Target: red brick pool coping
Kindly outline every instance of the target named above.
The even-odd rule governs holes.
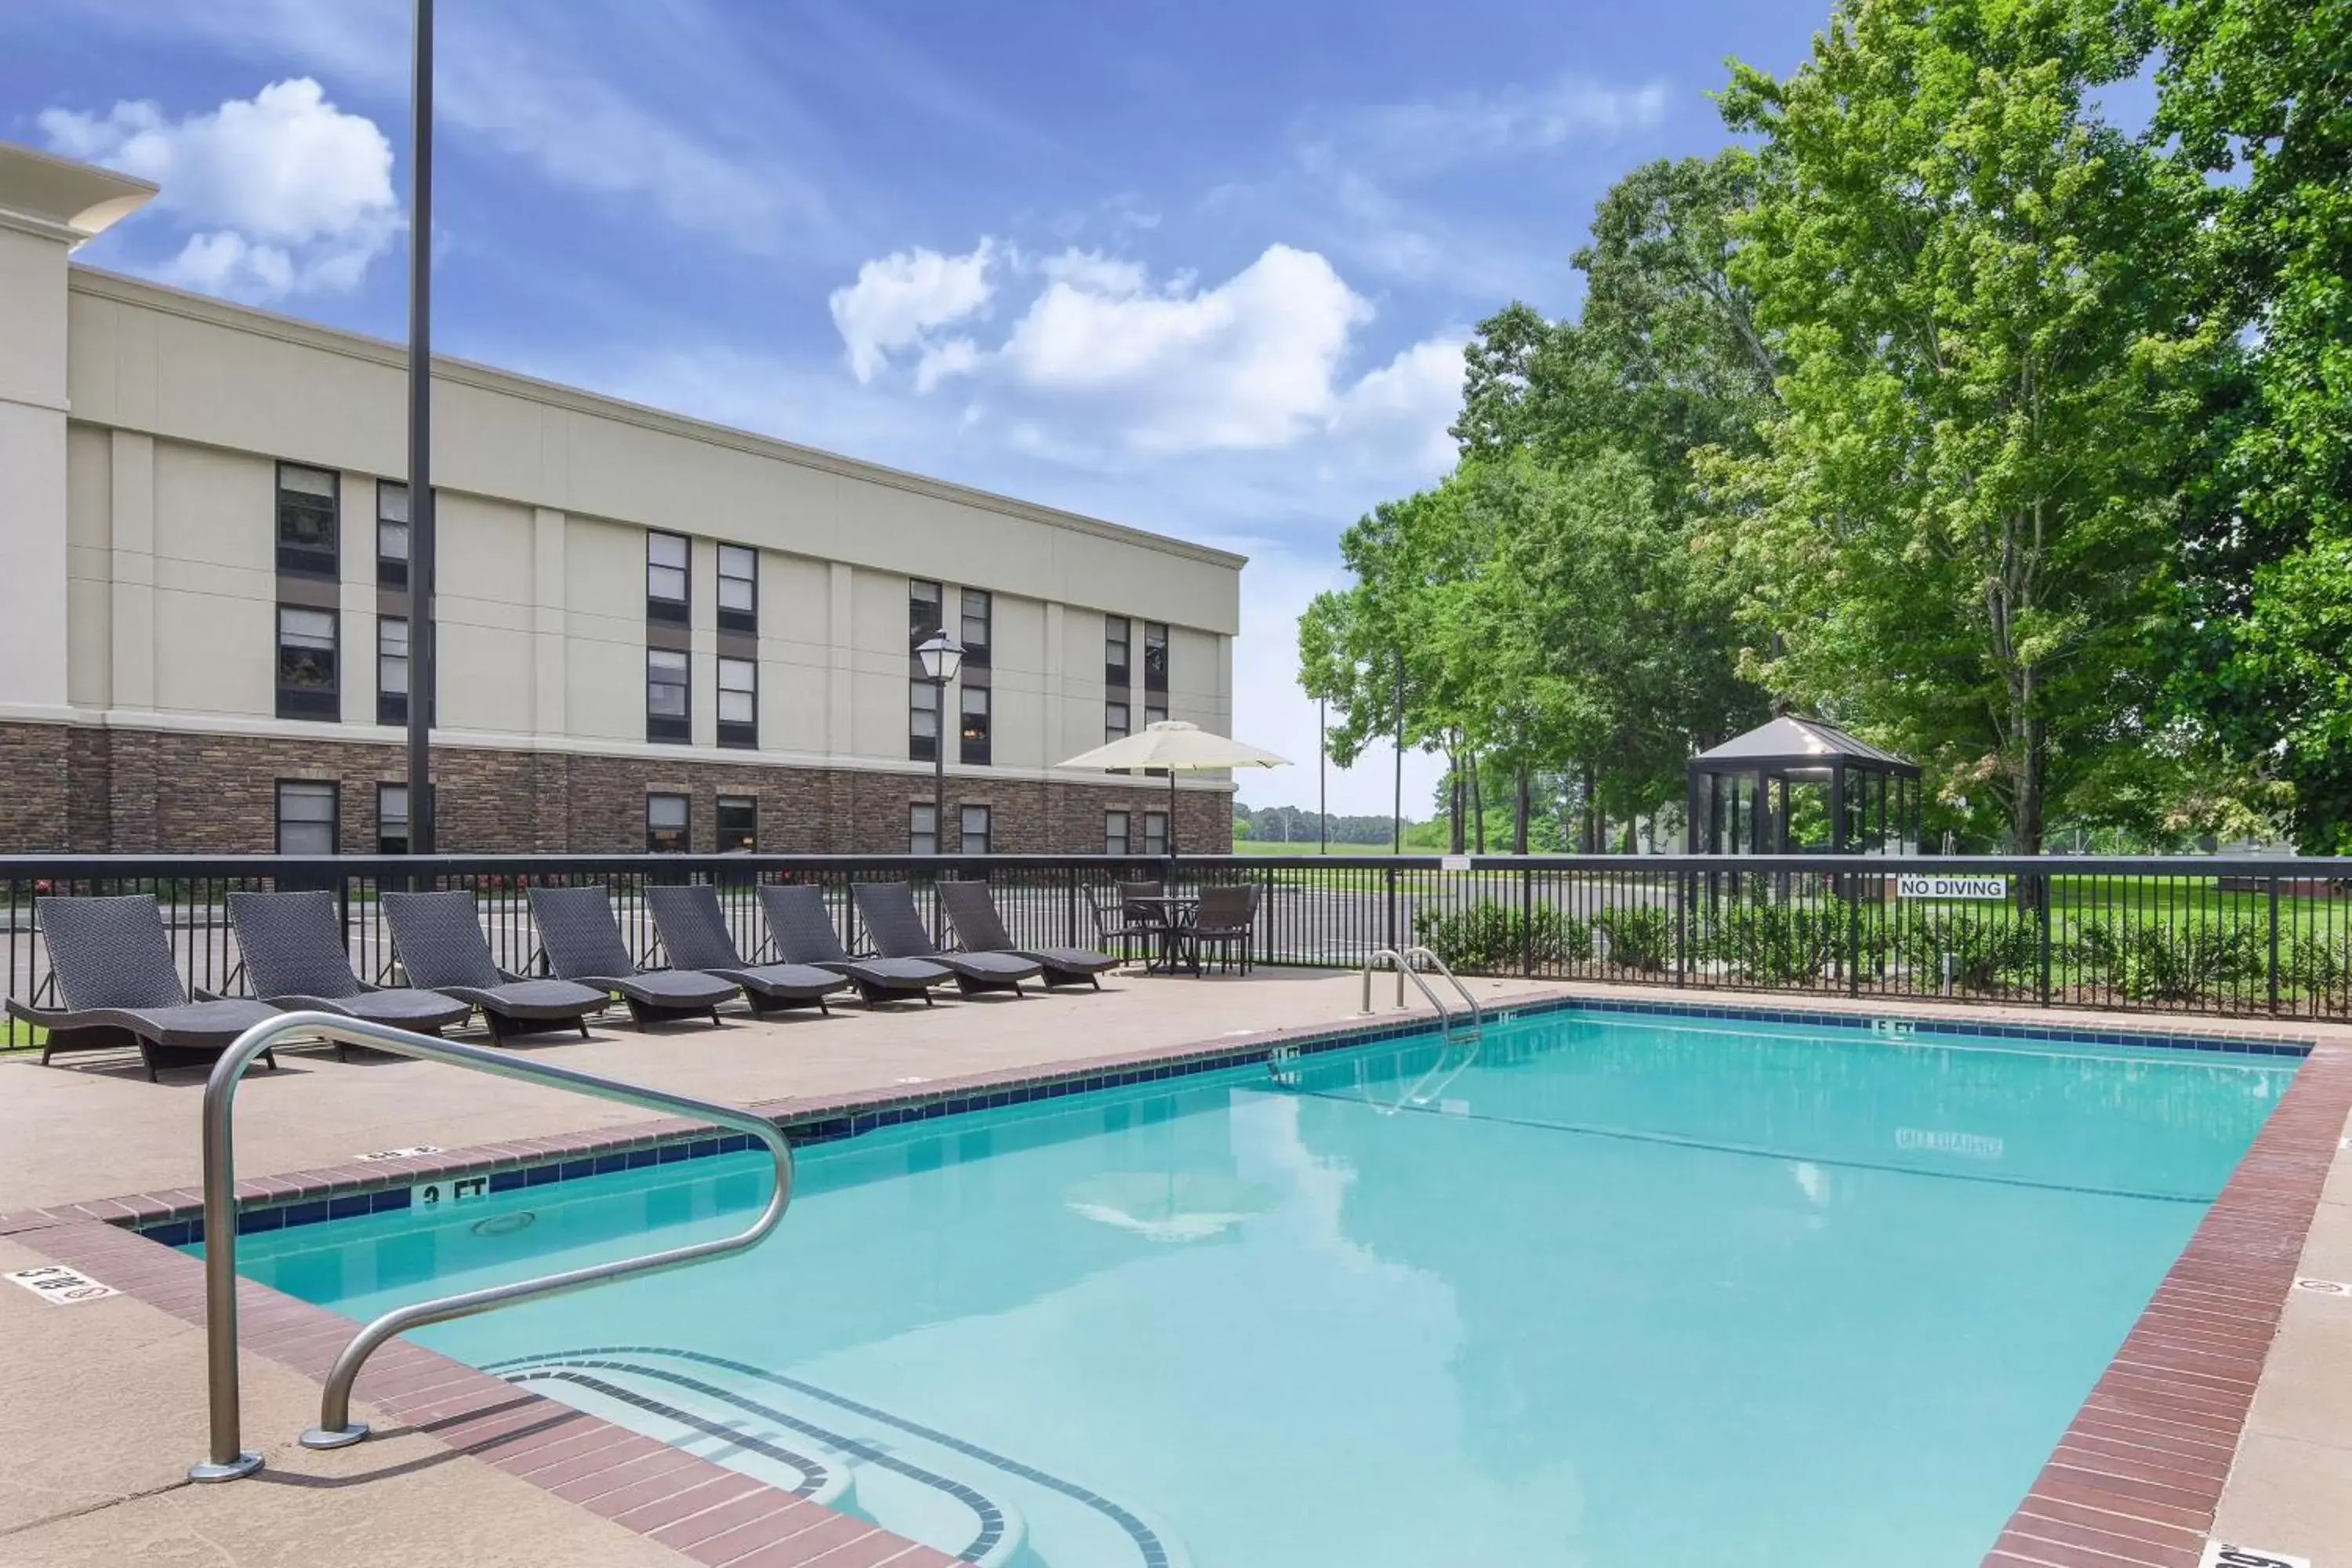
[[[2311,1052],[1996,1542],[1984,1568],[2197,1568],[2352,1100],[2352,1044],[2303,1026],[2252,1026],[2187,1018],[2104,1018],[2103,1032],[2311,1044]],[[382,1413],[705,1563],[738,1568],[940,1568],[956,1559],[402,1341],[373,1358],[355,1394]],[[204,1321],[201,1260],[138,1235],[133,1228],[200,1214],[201,1194],[178,1188],[0,1215],[0,1230],[192,1324]],[[1328,1046],[1429,1023],[1391,1015],[1350,1025],[1298,1026],[1168,1047],[927,1081],[908,1088],[761,1102],[748,1108],[789,1127],[1311,1042]],[[237,1182],[239,1206],[331,1197],[672,1143],[708,1128],[672,1120]],[[249,1281],[239,1281],[243,1347],[321,1383],[351,1330],[350,1320]],[[1773,998],[1771,1010],[2081,1029],[2084,1016],[2021,1015],[2013,1009],[1899,1008]],[[1510,996],[1510,1010],[1627,994],[1565,987]],[[1654,999],[1712,1013],[1750,1011],[1767,1004],[1654,994]]]

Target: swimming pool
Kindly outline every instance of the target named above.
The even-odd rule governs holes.
[[[749,1256],[421,1331],[433,1348],[973,1561],[1013,1568],[1386,1568],[1454,1563],[1956,1568],[1978,1562],[2295,1069],[2291,1057],[1570,1009],[1491,1026],[1479,1042],[1426,1037],[898,1126],[804,1152],[797,1198],[776,1237]],[[763,1156],[726,1154],[241,1238],[245,1273],[361,1319],[402,1302],[720,1233],[764,1198]]]

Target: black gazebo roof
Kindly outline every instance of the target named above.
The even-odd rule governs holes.
[[[1840,769],[1918,778],[1921,769],[1908,760],[1871,744],[1837,727],[1813,720],[1783,715],[1690,759],[1691,773],[1735,773],[1800,774],[1815,770]]]

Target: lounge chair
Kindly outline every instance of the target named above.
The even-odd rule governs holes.
[[[941,964],[954,974],[961,993],[967,995],[985,991],[1006,990],[1021,996],[1020,982],[1040,976],[1044,966],[1036,961],[1006,952],[950,952],[934,944],[914,904],[910,887],[903,882],[855,884],[851,891],[862,921],[877,949],[886,957],[923,960]]]
[[[546,966],[556,977],[621,994],[640,1031],[659,1021],[707,1016],[714,1026],[721,1023],[716,1009],[740,991],[737,982],[688,968],[641,970],[635,963],[621,935],[604,888],[593,887],[530,888],[528,894]]]
[[[480,928],[472,895],[463,891],[386,892],[379,895],[383,915],[393,934],[396,955],[411,984],[441,993],[480,1008],[494,1039],[567,1026],[576,1026],[583,1038],[588,1035],[586,1016],[611,1005],[609,993],[562,979],[526,979],[498,969]]]
[[[759,890],[771,941],[780,956],[792,963],[810,965],[843,976],[856,987],[862,1000],[870,1007],[883,1001],[920,996],[927,1005],[934,1005],[930,990],[955,978],[946,966],[925,960],[879,958],[854,959],[844,947],[816,886],[762,884]]]
[[[82,898],[47,897],[36,899],[36,923],[46,942],[50,966],[49,979],[63,1006],[46,1008],[7,998],[5,1011],[47,1031],[42,1064],[58,1053],[136,1045],[151,1083],[162,1068],[212,1061],[247,1029],[277,1016],[279,1010],[258,1001],[240,999],[192,1000],[178,976],[156,899],[151,894]],[[274,1051],[263,1057],[275,1068]]]
[[[1191,921],[1181,931],[1182,939],[1192,951],[1193,967],[1198,973],[1202,947],[1219,948],[1221,967],[1230,967],[1237,954],[1243,973],[1247,973],[1251,966],[1255,919],[1260,900],[1260,889],[1255,886],[1221,885],[1203,888]]]
[[[813,1005],[828,1014],[827,994],[848,988],[850,981],[826,969],[803,963],[752,964],[743,960],[729,930],[714,888],[705,885],[650,886],[645,890],[664,951],[673,966],[717,976],[742,989],[755,1016],[776,1008]]]
[[[432,1036],[467,1020],[473,1005],[436,992],[404,987],[378,988],[354,975],[341,929],[334,896],[325,891],[231,892],[226,900],[248,990],[275,1007],[332,1013]],[[338,1041],[338,1058],[348,1058],[349,1045]]]
[[[968,953],[1005,953],[1041,964],[1045,986],[1086,984],[1099,990],[1099,973],[1118,966],[1124,961],[1110,954],[1075,947],[1032,948],[1017,945],[1007,932],[986,882],[956,880],[937,883],[936,889],[962,949]]]

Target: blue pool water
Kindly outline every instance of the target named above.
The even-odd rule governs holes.
[[[1696,1568],[1961,1568],[1976,1563],[2287,1082],[2293,1059],[1644,1016],[1553,1013],[1492,1026],[1477,1046],[1416,1038],[1244,1069],[912,1124],[806,1151],[798,1196],[776,1237],[743,1258],[436,1327],[416,1337],[448,1353],[980,1562],[1014,1568],[1390,1568],[1475,1563]],[[763,1155],[727,1155],[243,1238],[241,1267],[275,1287],[362,1319],[397,1303],[731,1229],[764,1197]]]

